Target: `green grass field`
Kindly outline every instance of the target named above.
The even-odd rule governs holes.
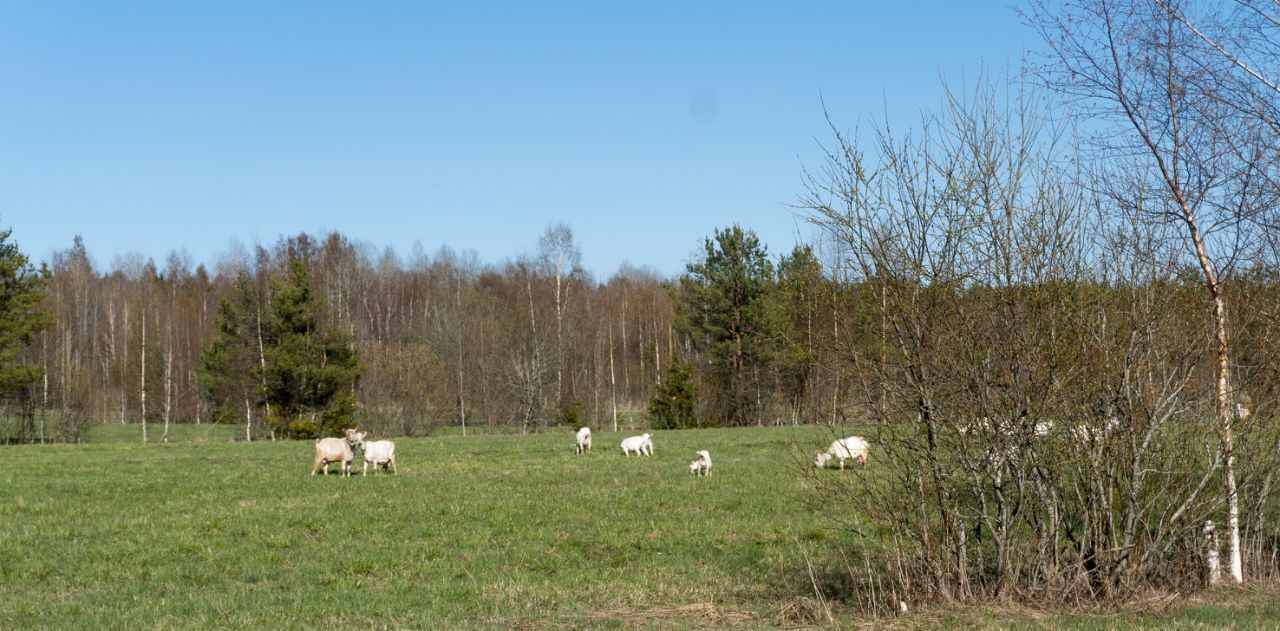
[[[175,427],[168,445],[139,445],[137,427],[105,425],[94,429],[85,445],[8,446],[0,498],[0,628],[459,628],[777,627],[823,624],[803,554],[817,557],[853,539],[805,508],[807,453],[831,433],[815,428],[668,431],[656,433],[654,458],[623,458],[617,445],[623,435],[596,432],[593,452],[575,457],[569,430],[526,436],[447,437],[397,440],[398,475],[308,477],[314,449],[311,442],[233,443],[234,427]],[[1276,606],[1263,603],[1235,611],[1212,606],[1171,618],[1131,618],[1129,624],[1161,623],[1147,628],[1215,628],[1213,621],[1279,623]],[[1045,628],[1042,617],[978,615],[924,617],[897,625]],[[1049,625],[1091,630],[1124,620],[1108,615],[1055,618]],[[686,464],[701,447],[714,454],[714,477],[694,478]],[[836,608],[839,626],[857,627],[859,619]],[[823,475],[874,475],[874,467],[865,471],[823,471]]]

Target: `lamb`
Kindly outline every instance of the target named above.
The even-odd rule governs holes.
[[[815,450],[814,466],[821,469],[833,457],[839,461],[840,469],[844,469],[845,459],[856,459],[864,468],[866,465],[869,446],[866,440],[858,436],[851,436],[832,442],[825,452],[821,450]]]
[[[633,452],[639,455],[653,456],[652,436],[649,432],[639,436],[635,436],[624,439],[621,444],[624,456],[628,456]]]
[[[591,449],[591,443],[592,439],[590,427],[583,427],[578,430],[576,434],[575,449],[577,454],[581,454]]]
[[[707,476],[711,476],[712,462],[708,450],[701,450],[695,453],[699,457],[690,463],[690,470],[693,475]]]
[[[386,440],[363,443],[364,466],[362,475],[367,475],[368,465],[373,464],[376,472],[379,466],[392,473],[396,473],[395,456],[395,445],[393,441]]]
[[[349,477],[351,465],[354,455],[353,448],[362,447],[365,434],[360,432],[353,428],[344,428],[344,438],[323,438],[316,441],[316,454],[311,475],[314,476],[322,464],[324,468],[324,473],[327,477],[330,463],[341,463],[341,469],[343,477]]]

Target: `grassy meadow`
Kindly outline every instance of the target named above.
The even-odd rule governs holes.
[[[575,457],[569,430],[526,436],[451,436],[397,440],[398,475],[308,477],[314,451],[312,442],[231,442],[235,428],[175,426],[169,444],[139,445],[137,426],[96,427],[87,445],[7,446],[0,550],[0,628],[355,626],[359,628],[568,624],[607,627],[648,616],[669,621],[785,623],[789,611],[804,620],[803,598],[812,594],[797,541],[830,543],[842,535],[825,531],[822,517],[801,512],[803,454],[794,444],[810,449],[830,430],[811,428],[657,432],[654,458],[623,457],[617,446],[624,434],[596,433],[593,452]],[[714,476],[691,477],[686,464],[703,447],[714,454]]]
[[[87,445],[7,446],[0,500],[0,629],[203,628],[630,628],[806,627],[832,625],[815,594],[806,557],[812,559],[819,584],[835,570],[833,551],[856,535],[832,529],[830,520],[806,507],[807,480],[801,473],[814,446],[830,439],[830,430],[809,427],[656,432],[654,458],[623,457],[617,445],[625,434],[595,433],[593,452],[575,457],[570,430],[525,436],[444,436],[397,440],[398,475],[308,477],[314,451],[311,441],[234,443],[235,427],[175,426],[169,444],[140,445],[137,426],[106,425],[94,428]],[[991,628],[1199,628],[1280,626],[1280,608],[1265,597],[1252,597],[1233,609],[1203,602],[1163,616],[1080,615],[1048,618],[1019,612],[928,613],[888,622],[892,626]],[[710,479],[690,476],[686,462],[702,447],[711,451],[716,466]],[[855,627],[864,622],[832,601],[835,626]],[[821,475],[874,476],[875,450],[869,470],[823,471]]]

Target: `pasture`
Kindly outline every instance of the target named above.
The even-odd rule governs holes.
[[[805,622],[812,590],[799,546],[826,547],[842,535],[826,530],[823,517],[802,511],[800,499],[806,484],[798,472],[829,430],[813,428],[656,432],[653,458],[623,457],[617,445],[623,435],[597,431],[593,451],[575,457],[570,431],[520,436],[445,437],[396,440],[400,475],[308,477],[314,449],[312,441],[232,443],[230,428],[178,427],[167,445],[133,443],[135,426],[102,426],[82,445],[11,446],[2,476],[5,518],[0,529],[0,627],[369,627],[496,626],[557,623],[596,626],[650,618],[676,624]],[[690,476],[687,462],[704,447],[717,458],[714,477]]]
[[[830,442],[830,430],[812,427],[654,432],[655,456],[623,458],[617,443],[627,434],[596,432],[591,453],[575,457],[569,429],[527,436],[447,436],[396,440],[400,475],[308,477],[314,449],[311,441],[235,443],[235,428],[175,426],[169,445],[139,445],[136,426],[96,427],[87,445],[9,446],[0,480],[0,628],[607,628],[766,628],[830,625],[813,585],[838,592],[840,553],[854,538],[811,509],[806,469],[814,446]],[[931,614],[895,621],[896,626],[1055,628],[1182,627],[1274,620],[1277,609],[1263,596],[1236,611],[1202,603],[1185,618],[1044,617],[970,612]],[[713,477],[690,476],[687,462],[704,447],[716,458]],[[857,627],[862,621],[835,598],[828,600],[836,626]],[[823,471],[818,475],[875,476],[875,448],[869,470]]]

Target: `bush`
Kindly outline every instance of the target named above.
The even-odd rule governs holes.
[[[314,421],[307,419],[299,419],[291,422],[286,426],[285,437],[296,439],[313,439],[318,437],[319,431]]]
[[[691,375],[691,368],[688,363],[680,362],[669,367],[664,382],[657,387],[654,396],[649,402],[648,411],[653,429],[680,429],[700,426],[695,411],[697,391]]]
[[[582,408],[581,403],[577,401],[573,401],[566,405],[560,412],[560,419],[561,423],[575,429],[579,429],[583,426],[582,415]]]

